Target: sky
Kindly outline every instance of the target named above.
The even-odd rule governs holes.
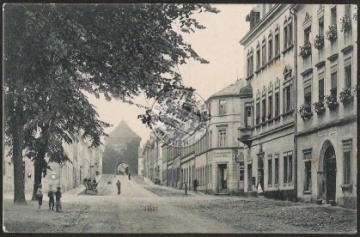
[[[179,65],[178,69],[186,86],[190,86],[196,89],[197,94],[205,100],[223,88],[233,83],[239,78],[244,78],[245,74],[245,68],[243,46],[240,45],[239,41],[249,30],[249,23],[245,21],[246,16],[255,5],[241,4],[212,4],[212,6],[222,11],[218,14],[210,13],[200,13],[196,17],[200,23],[204,25],[207,29],[198,30],[194,33],[188,34],[182,33],[185,42],[191,44],[193,49],[202,57],[209,61],[209,64],[202,64],[193,60],[188,61],[187,65]],[[141,145],[143,145],[149,137],[151,130],[144,125],[136,116],[144,113],[144,109],[141,109],[134,105],[131,105],[114,100],[108,102],[102,96],[99,100],[92,96],[89,96],[90,103],[92,103],[99,114],[100,119],[113,125],[105,130],[106,133],[111,133],[119,123],[123,120],[130,126],[132,130],[142,138]],[[134,101],[145,106],[152,107],[153,101],[148,101],[142,96],[141,96]]]

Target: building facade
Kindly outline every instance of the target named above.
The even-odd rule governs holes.
[[[64,152],[69,158],[70,162],[60,164],[52,162],[49,162],[50,170],[47,170],[47,174],[42,179],[43,190],[47,191],[50,185],[54,187],[61,187],[62,191],[66,191],[73,188],[77,187],[82,184],[82,180],[85,178],[94,178],[98,175],[102,174],[101,164],[102,160],[103,147],[93,148],[89,148],[91,142],[83,140],[79,137],[73,136],[73,140],[72,144],[63,143]],[[3,191],[14,191],[14,168],[10,157],[4,153],[5,156],[3,160]],[[23,161],[24,174],[25,192],[32,192],[34,185],[34,163],[28,158],[24,156]],[[5,146],[5,152],[8,152],[10,148]],[[46,156],[44,160],[49,160]]]
[[[294,7],[297,18],[298,43],[299,47],[297,82],[298,92],[298,121],[296,125],[297,158],[297,180],[298,184],[297,195],[301,200],[322,203],[329,203],[352,207],[356,207],[357,191],[357,112],[358,105],[355,94],[357,87],[357,58],[358,54],[357,43],[357,23],[353,16],[357,12],[356,5],[345,4],[339,5],[332,4],[322,5],[299,5]]]
[[[294,129],[296,120],[295,105],[296,90],[295,51],[294,39],[296,35],[294,31],[294,16],[290,5],[282,4],[263,4],[255,7],[249,14],[246,20],[250,22],[250,31],[239,41],[244,47],[246,58],[246,81],[252,86],[253,94],[252,101],[245,102],[244,107],[245,116],[242,125],[239,129],[239,141],[246,145],[244,151],[245,183],[245,194],[253,195],[262,194],[268,197],[293,200],[295,196],[296,182],[294,172],[295,168],[294,149]]]

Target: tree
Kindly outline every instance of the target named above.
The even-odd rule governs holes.
[[[85,91],[99,97],[102,93],[108,100],[115,98],[131,104],[134,97],[143,91],[148,98],[157,97],[160,92],[167,88],[183,87],[180,82],[180,76],[174,69],[175,65],[185,63],[190,57],[204,63],[208,62],[197,55],[190,45],[183,42],[181,35],[174,31],[171,24],[178,23],[182,31],[189,32],[204,28],[193,17],[194,13],[205,11],[218,12],[207,4],[135,4],[103,5],[99,4],[77,5],[31,4],[24,5],[6,4],[4,8],[4,65],[6,132],[8,142],[12,147],[12,154],[14,165],[14,203],[25,203],[24,186],[22,179],[22,151],[27,148],[31,157],[43,157],[42,153],[61,154],[60,141],[72,142],[67,132],[75,127],[81,132],[83,128],[75,124],[84,118],[78,115],[90,108],[83,98],[82,103],[72,100],[68,101],[69,107],[61,111],[63,103],[57,103],[56,98],[64,97],[71,98]],[[85,126],[85,136],[93,138],[96,146],[97,136],[103,135],[100,125],[105,125],[92,113],[94,120]],[[45,103],[38,103],[41,93],[49,90],[48,97],[43,97]],[[64,91],[56,87],[49,89],[60,80]],[[35,139],[35,128],[40,130],[40,139]],[[71,122],[65,121],[67,116],[75,116]],[[45,141],[52,141],[53,147]],[[50,108],[50,113],[44,113]],[[66,114],[70,110],[73,114]]]

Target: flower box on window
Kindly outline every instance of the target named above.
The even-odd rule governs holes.
[[[318,35],[316,35],[314,43],[314,47],[318,50],[323,48],[324,44],[324,36]]]
[[[345,91],[340,92],[340,100],[345,106],[353,102],[354,101],[354,97],[351,92],[351,88],[348,88],[344,90]]]
[[[341,29],[340,28],[341,32],[347,32],[351,30],[351,21],[350,16],[344,15],[345,16],[340,19]]]
[[[311,106],[308,104],[303,104],[300,108],[299,112],[302,119],[305,120],[311,118],[313,114],[311,110]]]
[[[331,41],[329,42],[334,42],[337,38],[337,26],[335,25],[331,25],[330,24],[329,29],[326,33],[327,40]]]
[[[299,56],[303,57],[304,58],[309,57],[307,56],[311,55],[311,44],[312,43],[308,42],[306,43],[302,46],[300,46],[300,51]]]
[[[322,101],[318,101],[320,102],[316,102],[312,105],[314,105],[314,109],[317,114],[320,115],[324,113],[326,109],[325,108],[324,102]]]
[[[338,104],[338,103],[335,96],[331,95],[329,96],[327,96],[326,99],[326,103],[329,109],[331,110],[335,110],[337,108]]]

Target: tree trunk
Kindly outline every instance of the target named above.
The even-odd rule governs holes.
[[[36,194],[39,184],[41,184],[42,176],[43,161],[45,156],[45,153],[43,148],[42,150],[37,156],[34,163],[34,186],[32,198],[32,201],[37,201]],[[40,153],[44,154],[41,159],[41,154]]]
[[[17,113],[14,120],[12,133],[13,131],[13,152],[14,174],[14,204],[26,204],[25,195],[25,189],[24,170],[22,162],[23,162],[22,152],[23,136],[22,119],[23,113],[21,108],[18,104],[16,112],[18,112]]]

